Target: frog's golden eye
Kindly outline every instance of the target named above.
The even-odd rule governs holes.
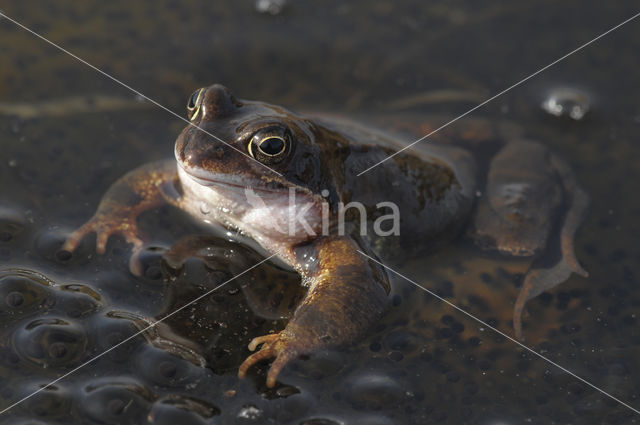
[[[272,130],[261,131],[257,132],[251,139],[248,146],[248,150],[251,156],[261,162],[270,164],[279,162],[286,157],[288,151],[289,141],[289,135],[284,131],[270,129]]]
[[[200,112],[201,106],[201,101],[202,95],[206,89],[201,88],[192,93],[189,99],[187,106],[188,115],[190,120],[191,121],[195,120]]]

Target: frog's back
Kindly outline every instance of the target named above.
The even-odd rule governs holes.
[[[440,144],[420,143],[405,149],[413,141],[407,137],[364,126],[345,119],[323,116],[321,120],[322,125],[342,136],[349,145],[349,154],[345,159],[342,171],[344,175],[343,184],[339,191],[343,204],[355,201],[364,204],[368,211],[377,211],[378,216],[391,213],[391,208],[375,208],[382,203],[392,203],[397,206],[400,218],[399,234],[380,236],[371,225],[366,237],[380,253],[391,252],[404,255],[409,247],[413,250],[433,249],[440,242],[457,235],[464,225],[472,207],[475,190],[476,170],[474,158],[465,150],[454,146]],[[360,175],[359,174],[396,153],[393,157]],[[376,217],[368,217],[370,222]]]

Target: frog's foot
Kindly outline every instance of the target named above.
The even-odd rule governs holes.
[[[562,260],[552,267],[546,268],[538,268],[530,270],[527,274],[514,306],[513,323],[514,333],[517,339],[523,340],[522,329],[522,316],[525,305],[527,301],[535,297],[545,290],[549,289],[567,280],[573,272],[586,278],[589,274],[580,266],[576,259],[567,257]]]
[[[233,248],[228,246],[228,242],[215,236],[207,235],[188,235],[183,237],[171,246],[172,247],[161,256],[169,267],[175,270],[179,270],[192,257],[198,258],[212,268],[216,268],[222,260],[226,263],[230,262],[227,256]]]
[[[127,242],[133,245],[132,254],[130,258],[129,265],[130,270],[134,275],[138,276],[142,275],[143,267],[139,258],[144,246],[143,237],[137,226],[135,219],[131,219],[118,217],[109,218],[102,216],[94,216],[93,218],[72,233],[67,239],[61,249],[71,252],[75,251],[84,237],[93,232],[96,232],[96,252],[103,255],[106,251],[106,246],[109,238],[114,234],[118,234],[124,237]]]
[[[258,345],[262,344],[261,350],[251,355],[240,365],[238,373],[239,378],[244,378],[248,369],[255,364],[262,360],[275,357],[275,359],[271,366],[267,375],[267,387],[272,388],[275,386],[278,375],[287,363],[302,353],[286,339],[282,335],[282,333],[276,333],[254,338],[250,343],[248,347],[250,351],[255,351]]]
[[[573,273],[586,278],[589,274],[580,264],[575,254],[574,239],[576,231],[583,219],[589,204],[589,197],[577,183],[566,164],[560,162],[559,158],[554,158],[557,168],[563,175],[563,182],[571,196],[571,205],[565,217],[559,239],[561,258],[555,265],[548,267],[534,267],[527,274],[514,307],[513,324],[515,336],[522,341],[522,313],[526,302],[544,291],[552,288],[566,281]]]

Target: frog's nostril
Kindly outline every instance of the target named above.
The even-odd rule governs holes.
[[[224,156],[224,148],[220,146],[217,146],[214,150],[214,152],[213,152],[217,160],[218,159],[222,159]]]

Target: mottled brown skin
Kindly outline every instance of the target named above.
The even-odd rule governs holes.
[[[187,126],[175,141],[175,160],[145,165],[121,178],[109,189],[93,218],[70,236],[63,248],[72,252],[87,233],[97,231],[97,251],[103,253],[110,234],[121,233],[134,247],[130,270],[138,275],[143,271],[137,257],[145,242],[136,225],[136,215],[165,201],[206,223],[217,222],[251,237],[298,272],[309,291],[282,332],[255,338],[249,345],[250,350],[263,346],[240,365],[239,376],[244,378],[249,368],[262,359],[275,358],[268,373],[267,386],[273,387],[282,368],[296,356],[354,341],[381,316],[390,289],[386,271],[356,251],[384,259],[432,250],[461,233],[475,210],[471,233],[482,245],[515,255],[539,255],[549,243],[556,222],[561,222],[559,243],[561,255],[553,265],[543,263],[528,274],[513,317],[517,335],[520,331],[519,316],[527,299],[561,282],[573,271],[582,272],[573,253],[572,239],[586,206],[586,196],[579,188],[569,168],[539,143],[496,141],[492,133],[478,138],[477,132],[417,146],[398,155],[361,177],[356,175],[404,146],[397,138],[348,122],[325,117],[312,120],[270,104],[236,99],[225,87],[214,85],[194,92],[187,107],[192,125]],[[401,210],[400,235],[379,237],[371,232],[378,202],[393,201]],[[309,205],[305,213],[310,229],[297,227],[287,234],[273,227],[287,216],[285,205],[291,190],[296,194],[296,205]],[[348,215],[346,232],[338,234],[336,229],[338,205],[358,200],[368,211],[367,234],[361,233],[357,214]],[[168,263],[181,263],[197,246],[190,241],[169,252]],[[329,204],[331,223],[329,234],[322,234],[320,216],[325,199]],[[474,210],[478,183],[487,180],[478,208]],[[484,158],[478,145],[492,145],[493,158]],[[249,187],[264,204],[255,204],[243,189]],[[264,139],[275,143],[269,148],[262,149]],[[521,160],[523,151],[530,159]]]

